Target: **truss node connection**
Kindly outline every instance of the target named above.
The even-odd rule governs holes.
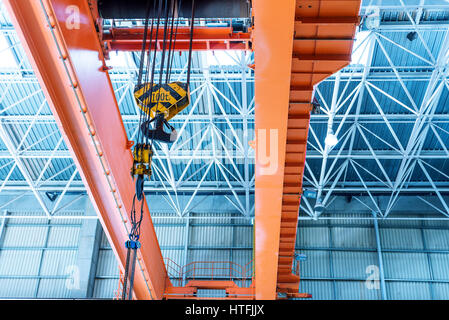
[[[448,193],[446,159],[449,153],[449,118],[445,102],[448,94],[448,83],[443,71],[447,66],[447,58],[435,59],[447,45],[448,21],[443,17],[448,4],[402,5],[397,1],[392,1],[391,5],[380,6],[380,27],[367,31],[363,22],[357,35],[352,62],[336,76],[329,77],[317,86],[315,96],[320,102],[320,113],[311,114],[304,182],[303,187],[309,189],[321,189],[328,203],[338,196],[355,194],[375,197],[379,194],[390,194],[392,201],[389,210],[380,207],[383,216],[395,206],[398,199],[409,194],[436,195],[434,186],[445,200]],[[247,215],[252,215],[253,201],[241,200],[244,210],[240,206],[232,191],[238,195],[254,193],[254,153],[252,148],[245,148],[254,137],[254,71],[247,67],[255,62],[249,52],[195,52],[191,80],[199,85],[193,96],[193,110],[174,120],[176,128],[184,128],[185,135],[169,150],[159,149],[158,174],[153,175],[154,183],[146,184],[146,192],[159,195],[176,208],[179,201],[177,193],[195,193],[195,197],[203,197],[205,192],[222,192]],[[10,137],[12,146],[0,148],[0,190],[37,192],[86,192],[80,177],[77,173],[68,185],[75,167],[38,83],[3,4],[1,4],[2,23],[0,27],[2,39],[1,55],[5,64],[0,65],[1,122]],[[138,114],[130,92],[137,73],[138,60],[134,52],[112,54],[107,64],[113,68],[109,72],[128,137],[133,137],[138,121]],[[324,154],[325,129],[331,120],[335,130],[340,143]],[[422,129],[418,140],[421,146],[415,150],[407,149],[415,123],[421,123]],[[173,71],[180,81],[184,79],[185,56],[181,55],[175,62]],[[410,29],[417,30],[422,36],[410,43],[406,36]],[[422,102],[426,90],[435,92],[427,95],[434,101],[428,108]],[[304,203],[301,207],[301,214],[314,215],[313,211]],[[22,169],[30,179],[26,179],[15,163],[15,158],[24,163]],[[320,180],[320,173],[324,158],[328,159],[325,169],[326,175]],[[407,176],[405,165],[399,171],[401,159],[409,159]],[[420,165],[412,164],[420,160],[433,183],[428,180]],[[436,208],[445,212],[443,203],[435,203]],[[340,88],[334,99],[332,92],[335,85]],[[178,208],[175,212],[188,212],[189,208]],[[362,3],[361,15],[369,7]],[[217,137],[214,151],[211,136]],[[431,48],[434,61],[425,48]],[[413,25],[410,21],[407,12],[415,19]],[[207,102],[212,102],[213,108],[206,108]],[[202,139],[202,148],[194,149]],[[427,112],[420,112],[418,107],[427,108]],[[225,148],[218,141],[220,136]],[[214,125],[217,130],[207,129]],[[205,173],[210,162],[212,167]],[[222,173],[217,166],[225,168]],[[430,85],[431,80],[438,85]]]

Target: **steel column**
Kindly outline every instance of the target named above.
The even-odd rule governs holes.
[[[377,251],[379,267],[380,277],[381,292],[382,300],[387,300],[387,295],[386,291],[385,280],[384,269],[382,252],[380,240],[380,236],[377,218],[377,214],[373,211],[373,222],[375,234]]]

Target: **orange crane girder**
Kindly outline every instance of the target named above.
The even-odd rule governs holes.
[[[361,0],[301,0],[289,1],[279,9],[270,0],[256,0],[254,4],[255,23],[254,32],[255,64],[255,119],[256,135],[259,130],[275,129],[278,133],[278,161],[279,165],[274,175],[260,175],[265,163],[257,151],[255,188],[256,216],[256,298],[275,299],[278,291],[290,297],[310,297],[306,294],[298,294],[300,277],[292,272],[304,168],[312,98],[315,85],[347,65],[351,59],[352,46],[360,8]],[[263,149],[268,151],[267,142],[257,139],[257,149],[261,148],[261,143],[266,144]],[[275,28],[280,25],[284,29],[280,31]],[[273,280],[273,272],[277,275]]]
[[[287,135],[288,111],[293,43],[294,25],[295,0],[284,0],[281,6],[278,1],[266,0],[255,0],[253,4],[254,23],[253,38],[253,43],[255,59],[255,127],[256,137],[255,196],[255,277],[256,299],[276,299],[276,289],[282,203],[282,191],[284,176],[284,167]],[[268,165],[263,158],[263,151],[275,151]]]
[[[192,51],[205,50],[251,50],[251,45],[250,41],[251,35],[247,32],[233,32],[232,27],[195,27],[193,32],[192,47]],[[105,29],[102,38],[107,51],[140,51],[142,48],[142,44],[144,33],[144,28],[140,27],[134,28],[114,28]],[[176,42],[173,43],[173,50],[178,51],[185,51],[189,50],[190,44],[190,27],[178,27],[176,31]],[[161,27],[158,33],[158,40],[156,45],[156,30],[153,30],[152,45],[152,49],[162,50],[164,44],[163,35],[164,31]],[[166,48],[168,49],[170,43],[166,42]],[[148,50],[149,45],[145,46]]]
[[[59,128],[70,151],[115,254],[123,271],[126,257],[125,243],[130,229],[129,217],[134,193],[134,183],[127,168],[132,167],[132,155],[127,147],[128,140],[108,73],[87,0],[4,0],[5,4],[53,113]],[[141,240],[142,248],[138,253],[134,287],[135,297],[139,299],[161,299],[166,286],[172,285],[167,279],[165,266],[146,202],[145,201]]]

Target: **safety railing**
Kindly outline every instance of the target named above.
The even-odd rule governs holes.
[[[168,276],[172,281],[174,285],[180,286],[185,279],[185,281],[194,280],[234,280],[232,281],[240,280],[243,286],[250,286],[244,284],[247,282],[252,282],[254,275],[254,265],[252,260],[243,266],[234,262],[228,261],[195,261],[183,266],[181,266],[169,258],[164,258]]]
[[[119,276],[118,287],[116,291],[115,289],[114,296],[113,300],[121,300],[122,298],[123,288],[124,280],[124,276],[121,270],[118,271],[120,271]]]

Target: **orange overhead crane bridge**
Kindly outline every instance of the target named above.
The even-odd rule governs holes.
[[[226,290],[228,298],[276,299],[281,292],[285,298],[309,296],[299,293],[299,275],[292,272],[308,130],[314,85],[349,64],[361,0],[283,0],[281,5],[277,0],[252,0],[252,12],[255,26],[247,33],[235,33],[228,27],[196,28],[193,37],[193,50],[255,50],[255,102],[256,150],[274,150],[275,156],[268,165],[256,156],[255,201],[255,275],[251,288],[240,288],[230,281],[204,280],[192,280],[185,286],[175,286],[170,280],[167,266],[162,256],[148,208],[145,203],[141,239],[142,249],[138,251],[138,261],[134,285],[136,299],[196,298],[195,292],[202,288]],[[122,270],[126,259],[125,243],[130,229],[129,214],[134,193],[134,183],[128,171],[133,161],[127,136],[109,76],[105,59],[109,50],[140,50],[142,31],[137,28],[102,30],[100,17],[96,9],[96,0],[4,0],[11,18],[78,169]],[[180,36],[174,49],[188,50],[188,36]],[[67,8],[73,8],[79,15],[79,20],[69,21],[74,11]]]

